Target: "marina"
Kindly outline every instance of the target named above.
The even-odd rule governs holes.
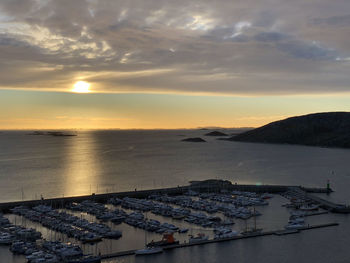
[[[347,213],[347,207],[336,204],[312,195],[316,193],[332,193],[331,188],[306,188],[298,186],[264,185],[240,185],[221,180],[208,180],[200,182],[192,182],[187,186],[180,186],[172,188],[102,194],[96,195],[34,200],[19,202],[13,202],[0,204],[2,211],[0,241],[7,245],[13,253],[24,255],[27,262],[37,263],[45,257],[46,262],[100,262],[107,259],[133,255],[144,255],[161,253],[168,250],[227,241],[241,240],[248,238],[268,236],[282,236],[299,233],[306,230],[336,226],[337,222],[315,223],[306,223],[306,218],[333,212],[338,213]],[[278,228],[265,230],[257,226],[257,218],[265,215],[258,210],[269,206],[269,202],[278,196],[290,202],[280,205],[289,212],[289,218],[282,230]],[[116,242],[123,242],[123,237],[130,234],[120,230],[124,225],[144,232],[145,238],[144,249],[138,248],[114,251],[112,249],[101,252],[99,243],[106,244],[111,241]],[[50,230],[51,236],[44,236],[34,228],[26,228],[27,221],[36,226]],[[92,253],[88,253],[85,244],[96,248]],[[30,241],[27,237],[27,232],[36,237]],[[152,242],[147,242],[147,232],[152,236]],[[253,226],[248,227],[248,220],[252,221]],[[339,211],[339,207],[346,208]]]

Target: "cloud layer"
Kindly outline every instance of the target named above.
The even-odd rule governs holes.
[[[243,95],[326,93],[348,92],[350,80],[350,5],[348,0],[314,0],[306,1],[268,0],[174,1],[99,0],[0,0],[0,88],[15,88],[69,90],[75,81],[82,79],[90,81],[95,92],[199,93]]]

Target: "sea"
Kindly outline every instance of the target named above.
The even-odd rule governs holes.
[[[192,180],[221,179],[240,184],[271,184],[298,185],[314,187],[325,187],[328,179],[334,192],[322,197],[338,203],[350,204],[350,149],[340,149],[278,144],[249,143],[220,140],[216,137],[204,136],[212,130],[195,129],[191,130],[86,130],[64,131],[78,136],[64,136],[30,135],[33,131],[0,131],[0,198],[1,202],[84,195],[113,192],[141,190],[186,185]],[[298,234],[282,236],[269,236],[197,246],[167,251],[162,254],[142,257],[131,256],[108,260],[103,262],[165,262],[169,263],[182,262],[220,263],[233,262],[255,263],[260,262],[288,262],[309,263],[350,262],[350,216],[341,214],[326,214],[308,218],[308,223],[313,224],[337,222],[339,226],[306,231]],[[145,235],[144,231],[123,224],[112,227],[123,231],[121,240],[107,241],[94,246],[87,245],[83,250],[89,253],[107,253],[143,247],[145,238],[151,239],[162,238],[153,234]],[[274,196],[269,206],[258,209],[264,215],[256,221],[265,230],[281,229],[287,223],[289,214],[281,205],[289,201],[281,196]],[[46,239],[57,239],[58,234],[39,225],[14,215],[6,215],[13,222],[40,230]],[[0,263],[15,263],[26,262],[25,257],[12,255],[7,247],[0,247]],[[183,142],[182,140],[191,137],[202,137],[206,142]],[[240,131],[235,129],[224,129],[225,134],[234,134]],[[235,228],[240,229],[244,227],[242,222],[236,222]],[[194,234],[203,230],[189,226]],[[148,216],[165,221],[170,219],[150,215]],[[88,219],[95,220],[91,215],[80,215]],[[182,241],[186,240],[187,235],[177,237]],[[175,223],[184,227],[188,226],[184,223]]]

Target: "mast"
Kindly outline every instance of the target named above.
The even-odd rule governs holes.
[[[144,229],[145,235],[145,249],[147,246],[147,231],[148,230]],[[147,212],[144,214],[146,215],[145,220],[146,218],[145,222],[147,223]]]
[[[254,216],[253,214],[254,218],[254,231],[256,231],[257,230],[256,225],[256,214],[255,205],[254,208],[253,212],[254,210]]]

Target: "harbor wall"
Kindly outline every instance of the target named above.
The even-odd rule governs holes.
[[[64,207],[67,203],[78,202],[85,200],[90,200],[105,203],[108,199],[117,197],[118,198],[130,197],[137,198],[145,198],[153,194],[160,194],[175,195],[184,194],[190,190],[203,193],[208,192],[242,191],[264,193],[266,192],[271,193],[279,193],[287,191],[291,187],[298,187],[304,191],[311,192],[325,193],[329,190],[325,188],[307,188],[299,186],[271,185],[259,185],[237,184],[233,184],[229,181],[219,180],[206,180],[204,181],[194,181],[190,182],[190,185],[159,189],[139,190],[111,193],[96,194],[77,196],[53,198],[48,199],[32,200],[1,203],[0,204],[0,211],[6,213],[12,208],[22,205],[32,207],[40,204],[49,205],[55,208]]]

